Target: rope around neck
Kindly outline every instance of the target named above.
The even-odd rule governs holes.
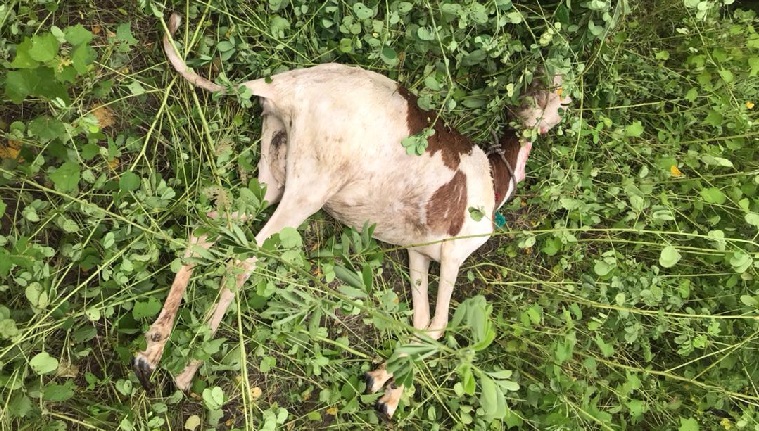
[[[504,163],[506,167],[510,174],[510,180],[512,187],[512,191],[511,195],[506,197],[508,201],[508,199],[514,196],[517,188],[517,182],[515,176],[514,170],[510,162],[506,158],[503,149],[498,147],[498,142],[499,140],[494,130],[491,130],[491,134],[493,138],[493,144],[494,152],[499,155],[500,158]]]

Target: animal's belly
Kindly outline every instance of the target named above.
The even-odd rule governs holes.
[[[393,197],[381,191],[377,191],[358,198],[353,193],[341,193],[329,200],[324,207],[327,212],[341,222],[356,229],[362,229],[364,225],[375,226],[373,236],[384,242],[404,246],[419,244],[433,240],[433,235],[426,223],[423,200],[418,196],[410,195]]]
[[[452,170],[444,165],[441,160],[427,156],[417,157],[400,154],[380,154],[366,156],[366,160],[387,160],[379,166],[368,162],[353,165],[345,176],[345,181],[338,190],[322,207],[342,223],[361,230],[366,224],[375,226],[373,236],[381,241],[406,247],[440,242],[454,237],[488,233],[492,228],[487,220],[473,221],[468,215],[468,206],[479,208],[487,214],[492,212],[493,199],[490,172],[472,168],[488,164],[482,151],[474,151],[471,156],[462,157],[462,169]],[[424,252],[436,260],[437,251],[429,250]]]
[[[374,237],[386,243],[405,246],[422,243],[429,240],[430,232],[424,221],[424,214],[419,205],[408,202],[380,202],[367,200],[363,201],[352,201],[332,200],[323,207],[327,212],[342,223],[357,229],[362,229],[365,225],[369,226],[374,225]]]

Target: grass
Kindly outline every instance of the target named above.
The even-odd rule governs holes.
[[[0,429],[393,429],[739,430],[759,428],[757,247],[759,171],[755,103],[759,103],[759,38],[755,14],[717,1],[511,4],[507,2],[323,2],[271,0],[265,3],[196,3],[108,5],[85,1],[0,5],[0,81],[5,89],[0,120]],[[440,342],[424,342],[411,360],[394,360],[401,376],[413,370],[413,382],[392,424],[381,419],[371,408],[378,395],[365,395],[361,375],[412,340],[406,254],[341,226],[321,213],[257,251],[248,244],[272,211],[261,207],[261,188],[255,181],[259,131],[258,108],[243,97],[217,98],[190,88],[169,69],[159,48],[165,8],[180,11],[191,26],[178,35],[191,65],[204,76],[227,75],[232,82],[327,61],[361,65],[400,80],[465,134],[485,142],[536,71],[545,65],[566,74],[566,89],[575,101],[559,131],[536,142],[519,195],[503,212],[508,224],[463,265],[454,297],[454,324]],[[202,226],[219,235],[219,245],[201,258],[161,364],[165,378],[180,371],[192,356],[205,361],[188,394],[143,392],[129,366],[133,354],[145,346],[142,335],[159,311],[190,232]],[[259,255],[262,265],[241,291],[214,338],[201,325],[232,256]],[[209,209],[241,209],[256,215],[253,222],[238,226],[204,218]],[[503,400],[494,413],[490,394]]]

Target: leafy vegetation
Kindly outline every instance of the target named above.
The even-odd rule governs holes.
[[[269,0],[265,2],[158,3],[151,0],[117,6],[84,0],[65,2],[12,0],[0,6],[0,84],[3,88],[0,148],[0,418],[2,429],[386,429],[372,406],[378,395],[365,395],[361,374],[395,353],[391,366],[410,386],[394,419],[398,429],[759,430],[759,365],[755,359],[759,344],[759,165],[755,104],[759,102],[759,41],[756,12],[726,0],[538,2],[447,0],[438,2]],[[369,226],[359,232],[344,228],[320,213],[298,230],[286,230],[255,251],[251,239],[268,216],[255,175],[260,124],[254,104],[245,97],[220,99],[191,89],[167,67],[159,44],[168,10],[178,10],[190,24],[177,37],[192,67],[224,83],[329,61],[362,65],[392,77],[418,93],[421,106],[433,110],[480,143],[504,125],[504,113],[542,72],[565,74],[565,90],[575,101],[561,129],[536,141],[524,186],[504,211],[506,226],[462,268],[451,325],[443,339],[412,344],[405,255],[371,239]],[[190,231],[201,228],[218,236],[218,246],[202,256],[161,365],[176,374],[191,357],[205,360],[190,393],[145,393],[129,369],[132,354],[144,347],[142,335],[159,311]],[[215,338],[202,325],[231,256],[259,255],[260,268],[237,298]],[[244,211],[255,216],[251,224],[207,220],[210,209]],[[408,153],[417,153],[419,141],[403,141]]]

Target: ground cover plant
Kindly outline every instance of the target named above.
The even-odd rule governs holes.
[[[0,131],[0,428],[17,430],[292,429],[759,430],[759,282],[759,161],[755,103],[759,103],[759,38],[755,6],[726,0],[448,1],[306,0],[105,3],[83,0],[65,2],[12,0],[0,5]],[[169,11],[182,12],[188,24],[177,38],[190,66],[223,84],[329,61],[360,65],[395,78],[420,96],[419,102],[486,147],[492,132],[504,126],[504,112],[544,70],[561,73],[574,103],[557,133],[536,139],[525,182],[503,212],[506,226],[462,266],[450,327],[441,341],[412,344],[405,254],[371,239],[369,225],[361,232],[345,229],[320,212],[297,231],[288,229],[256,251],[251,239],[272,210],[262,208],[262,187],[255,182],[259,129],[257,104],[245,95],[218,97],[190,89],[166,64],[159,43]],[[158,313],[190,231],[202,228],[219,237],[219,245],[201,257],[161,366],[176,374],[191,357],[205,360],[190,392],[157,391],[143,392],[129,367],[133,353],[144,347],[142,334]],[[391,424],[371,408],[378,395],[365,395],[361,374],[398,350],[412,354],[394,361],[401,379],[412,382]],[[215,338],[202,325],[231,256],[261,255],[261,266],[237,297]],[[208,220],[203,214],[210,210],[243,210],[255,215],[253,223]],[[403,142],[415,154],[422,140]]]

